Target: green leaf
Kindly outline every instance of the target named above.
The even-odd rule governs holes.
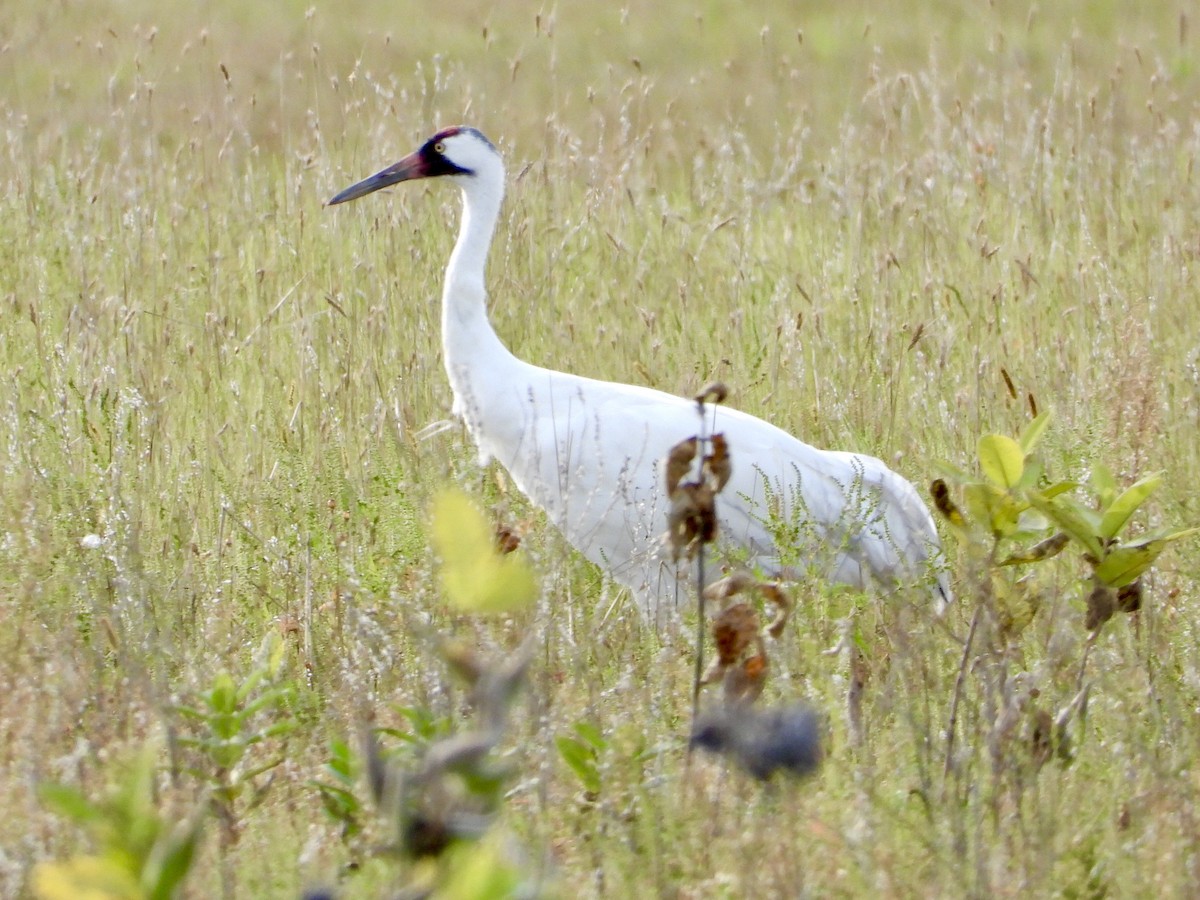
[[[447,854],[448,860],[444,867],[446,876],[436,895],[451,900],[502,900],[520,895],[521,882],[520,873],[501,844],[499,838],[491,835],[476,843],[461,843]]]
[[[1042,493],[1031,491],[1027,495],[1030,503],[1080,544],[1096,559],[1101,559],[1104,554],[1101,542],[1097,534],[1099,526],[1098,516],[1092,511],[1084,508],[1067,496],[1048,497]]]
[[[1050,530],[1050,521],[1043,513],[1030,507],[1023,510],[1019,516],[1017,532],[1030,538],[1043,535],[1046,531]]]
[[[1147,536],[1111,549],[1094,571],[1098,579],[1111,586],[1117,588],[1130,584],[1148,569],[1167,546],[1173,542],[1200,532],[1200,528],[1189,528],[1152,536]]]
[[[1044,475],[1044,465],[1038,457],[1026,457],[1025,462],[1025,468],[1019,481],[1015,488],[1019,490],[1031,489],[1036,487]]]
[[[190,870],[199,840],[203,821],[202,815],[198,812],[166,839],[159,841],[147,862],[143,873],[142,882],[152,900],[169,900],[176,896],[178,888]]]
[[[280,765],[285,761],[283,757],[279,757],[254,767],[242,773],[240,777],[243,782],[248,782],[260,775]]]
[[[259,684],[267,675],[266,669],[262,667],[258,667],[249,673],[239,687],[238,685],[235,695],[236,703],[240,704],[256,690]]]
[[[269,738],[282,736],[290,733],[296,730],[300,727],[300,723],[296,719],[288,718],[273,723],[266,728],[260,733],[262,737]]]
[[[288,646],[278,633],[273,631],[269,633],[266,639],[270,643],[266,669],[266,674],[273,678],[277,677],[286,660]]]
[[[556,745],[563,760],[579,779],[586,791],[593,794],[599,793],[602,785],[600,774],[597,766],[595,749],[588,744],[575,738],[561,736],[556,739]]]
[[[1019,448],[1026,456],[1033,451],[1043,435],[1050,421],[1052,415],[1045,411],[1030,421],[1021,434],[1019,440]]]
[[[58,813],[73,820],[76,824],[83,825],[96,820],[102,816],[102,812],[81,792],[69,786],[49,782],[38,785],[38,793],[43,803]]]
[[[1095,577],[1112,587],[1117,588],[1130,584],[1148,569],[1167,546],[1167,541],[1155,541],[1140,547],[1129,546],[1114,548],[1095,569]]]
[[[1022,507],[1009,493],[991,484],[983,482],[976,482],[963,486],[963,498],[969,517],[973,522],[983,523],[993,535],[1001,537],[1012,536],[1017,530]]]
[[[214,678],[212,687],[205,699],[210,708],[216,713],[231,713],[236,709],[237,701],[237,690],[231,675],[227,672],[221,672]]]
[[[1193,527],[1173,530],[1169,529],[1161,529],[1144,535],[1135,540],[1125,542],[1121,545],[1127,547],[1141,546],[1158,541],[1171,543],[1200,532],[1200,527]]]
[[[356,795],[349,789],[321,782],[311,782],[307,783],[316,789],[319,793],[323,808],[330,817],[340,822],[344,822],[358,814],[361,808],[361,804]]]
[[[79,855],[62,862],[41,862],[34,867],[31,879],[34,896],[40,900],[137,900],[144,896],[134,874],[113,858],[91,855]]]
[[[1064,532],[1059,532],[1024,551],[1015,552],[1000,562],[999,566],[1007,566],[1039,562],[1053,557],[1059,554],[1069,541],[1069,536]]]
[[[456,490],[442,490],[435,498],[433,506],[433,542],[435,550],[442,559],[442,580],[447,599],[462,611],[482,613],[506,612],[528,605],[535,596],[535,584],[532,572],[523,556],[518,553],[499,555],[494,548],[494,540],[484,516],[463,493]]]
[[[996,486],[1006,489],[1014,488],[1021,479],[1024,468],[1024,454],[1016,441],[1004,435],[990,434],[982,437],[978,444],[978,454],[982,470],[986,478]]]
[[[605,750],[608,746],[608,741],[604,738],[601,729],[592,723],[584,721],[579,721],[574,724],[574,731],[580,738],[598,752]]]
[[[295,698],[295,687],[289,682],[266,687],[261,694],[243,707],[238,715],[244,722],[263,709],[274,707],[286,708]]]
[[[496,764],[483,763],[479,765],[471,766],[456,771],[467,791],[474,796],[483,800],[488,808],[498,806],[502,801],[505,787],[511,777],[512,771],[508,766]]]
[[[1104,539],[1112,539],[1121,531],[1138,507],[1161,485],[1162,473],[1153,473],[1137,481],[1117,497],[1106,509],[1100,524],[1099,533]]]
[[[357,770],[356,760],[347,742],[339,739],[335,738],[330,741],[330,756],[326,764],[326,768],[343,783],[352,783]]]
[[[1089,484],[1096,495],[1102,508],[1109,507],[1117,493],[1117,485],[1116,480],[1112,472],[1104,463],[1098,461],[1093,463],[1089,480]]]
[[[1049,486],[1040,492],[1041,496],[1048,500],[1075,489],[1079,486],[1077,482],[1069,481],[1062,481]]]

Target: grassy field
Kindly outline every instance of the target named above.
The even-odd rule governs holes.
[[[980,435],[1019,432],[1036,408],[1054,413],[1041,455],[1058,477],[1081,480],[1102,463],[1124,484],[1161,469],[1165,480],[1136,527],[1200,524],[1200,320],[1194,276],[1200,245],[1197,37],[1190,3],[831,3],[536,5],[459,0],[401,8],[380,2],[183,5],[61,2],[0,7],[0,603],[0,895],[31,896],[34,864],[90,853],[83,829],[47,805],[38,785],[61,782],[102,798],[147,741],[156,750],[153,809],[175,822],[224,795],[224,814],[209,813],[183,896],[296,897],[310,885],[336,886],[340,897],[382,897],[422,871],[370,852],[385,836],[378,821],[349,838],[321,804],[332,740],[358,748],[363,722],[410,730],[414,719],[465,721],[464,702],[430,635],[451,636],[496,655],[531,639],[538,648],[502,751],[514,767],[491,851],[560,896],[1188,896],[1200,882],[1200,632],[1196,629],[1200,540],[1180,541],[1151,572],[1141,613],[1112,620],[1086,651],[1082,564],[1063,558],[1044,576],[1042,610],[1020,634],[963,645],[981,596],[970,547],[952,542],[961,599],[941,622],[890,598],[797,585],[798,612],[775,651],[767,701],[809,700],[829,719],[829,756],[815,778],[763,787],[705,757],[687,761],[694,617],[654,630],[492,470],[480,470],[464,430],[451,425],[436,308],[459,200],[446,186],[414,186],[327,211],[331,194],[406,154],[438,126],[468,121],[491,135],[508,159],[511,184],[489,273],[494,326],[517,355],[546,366],[688,394],[720,378],[737,404],[819,445],[878,454],[923,489],[946,465],[971,471]],[[440,597],[428,525],[431,496],[457,483],[521,535],[542,587],[535,611],[495,620],[455,614]],[[196,747],[196,709],[225,672],[239,685],[256,669],[270,673],[246,698],[268,697],[243,734],[261,737],[233,767]],[[1088,714],[1072,721],[1071,762],[1038,760],[1037,715],[1066,708],[1085,682]],[[565,763],[557,743],[582,724],[599,736],[590,786]],[[846,701],[866,679],[857,719]]]

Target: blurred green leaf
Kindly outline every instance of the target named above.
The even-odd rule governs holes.
[[[1089,484],[1095,494],[1102,508],[1107,508],[1112,502],[1117,493],[1117,482],[1112,472],[1104,463],[1097,461],[1092,464]]]
[[[1022,511],[1019,517],[1017,533],[1032,536],[1040,536],[1050,528],[1051,524],[1048,518],[1038,510],[1028,507]]]
[[[1017,531],[1022,507],[1010,493],[986,482],[974,482],[963,487],[963,499],[970,518],[976,522],[985,523],[992,534],[999,537],[1009,537]]]
[[[104,856],[80,855],[61,862],[43,862],[35,866],[32,875],[33,895],[40,900],[144,900],[145,895],[133,874],[115,860]]]
[[[201,835],[202,818],[197,812],[190,820],[182,822],[171,835],[170,840],[160,841],[154,847],[143,871],[142,881],[151,900],[172,900],[190,870]]]
[[[267,647],[267,663],[264,674],[272,678],[278,677],[286,661],[288,646],[278,632],[271,631],[265,639]]]
[[[1119,547],[1113,550],[1104,558],[1095,571],[1096,578],[1112,587],[1121,587],[1134,581],[1149,568],[1166,547],[1166,542],[1157,541],[1141,547]]]
[[[579,721],[574,724],[573,728],[576,734],[585,742],[592,747],[598,752],[601,752],[608,747],[608,742],[603,736],[602,732],[599,727],[590,722],[584,721]]]
[[[561,736],[556,739],[556,745],[562,759],[579,779],[585,791],[597,795],[603,786],[597,762],[597,752],[595,747],[585,741],[571,737]]]
[[[1027,549],[1013,553],[999,563],[1000,566],[1006,566],[1038,562],[1058,555],[1069,541],[1069,536],[1064,532],[1059,532]]]
[[[76,824],[87,825],[101,817],[101,811],[89,801],[87,797],[73,787],[56,783],[46,782],[38,785],[38,793],[43,802],[59,814],[73,820]]]
[[[442,560],[442,583],[448,599],[463,612],[498,613],[511,611],[527,605],[534,599],[536,588],[532,572],[523,556],[518,553],[499,555],[494,548],[494,539],[484,516],[462,492],[450,488],[439,492],[433,503],[433,545]]]
[[[340,780],[344,782],[352,781],[357,767],[350,746],[346,741],[334,738],[330,743],[330,757],[326,764],[327,769]]]
[[[506,900],[519,894],[521,878],[518,870],[499,844],[499,838],[494,835],[478,843],[463,843],[454,848],[447,868],[448,876],[436,895],[447,900]]]
[[[1064,495],[1048,498],[1042,493],[1030,491],[1027,496],[1031,504],[1045,515],[1061,529],[1083,546],[1096,560],[1101,559],[1105,553],[1098,535],[1099,518],[1095,512],[1082,507],[1072,499]]]
[[[1042,497],[1048,500],[1075,489],[1079,486],[1077,482],[1069,481],[1062,481],[1049,486],[1039,492]]]
[[[1154,536],[1150,536],[1124,544],[1111,550],[1103,559],[1095,571],[1096,578],[1108,585],[1117,588],[1130,584],[1148,569],[1167,546],[1173,542],[1200,532],[1200,528],[1189,528]]]
[[[1048,427],[1051,417],[1050,412],[1044,412],[1036,417],[1026,425],[1019,438],[1019,447],[1023,454],[1027,456],[1034,450]]]
[[[283,738],[301,726],[290,709],[297,692],[292,682],[274,683],[270,671],[278,662],[272,649],[284,645],[279,639],[268,637],[255,667],[239,681],[227,670],[214,675],[210,685],[193,707],[175,706],[187,725],[178,738],[178,746],[196,751],[187,758],[186,770],[208,784],[212,803],[224,813],[222,821],[229,822],[235,814],[233,807],[244,799],[251,807],[261,801],[270,783],[256,783],[257,777],[283,763],[283,755],[272,755],[265,762],[255,754],[266,753],[265,742]]]
[[[1162,473],[1154,473],[1140,479],[1113,500],[1105,511],[1100,524],[1099,533],[1102,538],[1109,539],[1115,538],[1141,504],[1161,485]]]
[[[1200,526],[1183,529],[1159,529],[1141,536],[1135,540],[1123,542],[1122,546],[1141,546],[1152,542],[1161,541],[1169,543],[1200,533]]]
[[[1007,436],[996,434],[982,436],[978,444],[978,454],[981,467],[986,478],[996,486],[1010,490],[1020,482],[1024,468],[1024,454],[1017,442]]]
[[[397,712],[409,725],[409,731],[382,727],[376,730],[382,734],[386,734],[408,743],[425,743],[454,732],[454,724],[450,718],[436,714],[426,707],[398,707]]]
[[[1025,468],[1018,483],[1013,488],[1020,490],[1035,488],[1041,480],[1044,474],[1044,465],[1038,457],[1027,457],[1025,461]]]
[[[48,784],[39,787],[44,803],[87,829],[97,852],[93,855],[81,854],[60,862],[41,863],[33,877],[34,895],[45,900],[68,898],[167,900],[173,896],[191,868],[206,808],[202,805],[179,823],[166,818],[156,806],[155,779],[157,750],[149,744],[100,798],[93,801],[72,787]]]

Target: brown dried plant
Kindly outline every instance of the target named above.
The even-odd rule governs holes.
[[[725,703],[731,705],[753,703],[763,691],[769,669],[769,661],[758,613],[751,604],[743,600],[731,602],[740,595],[756,593],[777,607],[776,614],[765,630],[772,638],[779,638],[790,614],[792,605],[789,597],[778,583],[760,581],[749,572],[739,570],[708,586],[704,592],[705,598],[723,606],[714,619],[712,629],[717,655],[701,680],[701,684],[722,683]]]

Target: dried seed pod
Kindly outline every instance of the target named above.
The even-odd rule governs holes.
[[[1053,752],[1055,729],[1053,719],[1049,712],[1043,709],[1035,709],[1032,713],[1032,722],[1029,739],[1029,751],[1035,766],[1039,768],[1049,760]]]
[[[677,562],[683,555],[690,559],[692,555],[692,547],[698,533],[699,523],[699,513],[694,492],[685,488],[674,491],[671,496],[670,508],[668,512],[668,526],[667,539],[672,552],[672,559]]]
[[[1003,560],[999,565],[1010,565],[1037,562],[1056,556],[1065,548],[1071,538],[1064,532],[1059,532],[1039,542],[1025,552],[1012,554]]]
[[[696,402],[701,405],[711,402],[717,404],[724,402],[728,395],[728,388],[723,382],[713,382],[704,387],[695,397]]]
[[[753,590],[776,607],[776,614],[767,627],[767,631],[775,638],[779,637],[789,616],[793,605],[791,599],[778,582],[761,582],[751,573],[745,570],[737,570],[708,586],[704,592],[705,599],[717,603],[726,603],[737,595]]]
[[[668,496],[673,496],[677,490],[680,483],[690,470],[698,448],[698,440],[695,436],[675,444],[668,453],[666,468],[666,486]]]
[[[955,527],[966,528],[966,522],[961,512],[951,498],[949,489],[944,479],[935,479],[931,485],[931,494],[936,509]]]
[[[494,540],[495,548],[498,553],[502,555],[512,553],[520,546],[521,540],[520,536],[511,528],[505,525],[498,524],[495,529]]]
[[[728,482],[732,473],[732,465],[726,440],[723,434],[715,434],[710,438],[712,450],[704,459],[702,467],[712,486],[714,492],[720,492]]]
[[[1116,609],[1117,593],[1115,589],[1108,585],[1100,582],[1096,582],[1087,600],[1087,611],[1085,621],[1085,627],[1090,631],[1096,630],[1111,618]]]
[[[295,616],[288,614],[284,614],[274,618],[274,623],[281,637],[287,637],[293,635],[299,635],[302,631],[300,620]]]
[[[1140,610],[1142,603],[1142,588],[1140,578],[1120,588],[1117,595],[1117,606],[1120,611],[1130,613]]]
[[[760,696],[765,686],[769,666],[765,652],[750,657],[738,666],[730,667],[725,673],[723,680],[723,688],[724,698],[727,705],[750,705]]]
[[[745,570],[738,570],[709,585],[704,589],[704,596],[706,600],[723,603],[735,596],[756,586],[758,581],[751,573]]]
[[[724,609],[713,621],[713,634],[719,660],[722,665],[727,666],[733,665],[756,639],[759,631],[758,615],[750,605],[743,603],[737,603]]]
[[[715,539],[717,527],[713,492],[706,485],[687,483],[680,487],[672,496],[670,509],[668,513],[668,543],[672,550],[673,560],[677,561],[682,556],[691,559],[695,554],[697,545],[709,543]]]
[[[757,586],[759,591],[766,600],[774,604],[777,609],[776,614],[767,627],[768,633],[775,639],[780,637],[787,622],[793,605],[791,599],[778,583],[762,583]]]
[[[697,513],[697,531],[696,540],[700,543],[705,544],[713,542],[716,538],[717,530],[717,521],[715,509],[715,494],[711,487],[705,484],[694,485],[695,502]]]

